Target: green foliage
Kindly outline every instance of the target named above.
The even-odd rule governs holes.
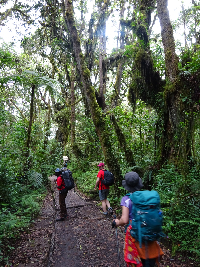
[[[169,165],[161,169],[155,177],[155,188],[159,193],[161,198],[162,208],[164,215],[164,231],[167,235],[171,242],[173,254],[176,250],[183,251],[189,251],[195,255],[196,254],[192,252],[200,251],[200,229],[199,225],[200,219],[200,203],[199,199],[200,191],[199,172],[195,168],[191,170],[189,174],[185,177],[178,173],[174,166]]]
[[[26,72],[21,76],[16,75],[16,71],[22,71],[19,67],[19,59],[14,55],[10,49],[4,47],[0,49],[0,68],[2,71],[0,77],[1,81],[0,94],[0,222],[0,249],[6,251],[10,249],[7,241],[11,238],[15,238],[25,228],[26,228],[38,213],[47,187],[49,183],[47,179],[54,171],[58,164],[60,167],[63,150],[61,144],[53,139],[47,140],[51,133],[50,129],[46,140],[47,129],[46,122],[48,113],[48,109],[40,109],[38,99],[35,99],[34,112],[34,120],[32,126],[31,139],[28,158],[26,155],[27,149],[27,132],[29,123],[30,111],[30,90],[31,82],[35,80],[36,84],[48,87],[53,86],[52,79],[48,80],[45,76],[41,76],[33,71]],[[0,250],[0,261],[6,256]],[[49,130],[51,126],[51,121],[49,121]],[[35,94],[36,98],[39,96]]]
[[[0,261],[4,259],[5,260],[3,252],[5,249],[4,244],[6,244],[8,240],[12,238],[16,238],[20,233],[22,231],[27,228],[30,223],[35,216],[39,213],[41,204],[46,192],[45,188],[35,191],[28,190],[24,187],[18,196],[18,202],[13,203],[12,208],[13,209],[9,208],[9,205],[2,205],[0,212],[0,222],[1,220],[0,229]],[[7,245],[6,250],[10,251],[12,248]],[[11,199],[16,201],[17,199]]]
[[[197,45],[196,52],[193,53],[189,50],[185,50],[182,52],[181,61],[182,64],[179,64],[179,68],[182,69],[180,70],[187,74],[191,74],[194,73],[199,72],[200,68],[200,45]]]
[[[83,192],[87,194],[91,193],[89,192],[95,189],[94,188],[96,182],[98,170],[97,168],[96,173],[94,169],[92,172],[92,170],[84,172],[85,173],[79,172],[73,173],[73,177],[75,178],[77,187]]]
[[[77,114],[76,131],[76,143],[81,151],[83,155],[85,158],[80,159],[82,158],[77,159],[76,164],[78,164],[76,168],[80,168],[83,170],[88,167],[88,161],[99,160],[102,158],[103,154],[101,146],[91,118],[85,117],[84,116],[84,120],[82,120],[83,116],[81,112],[80,114]],[[73,163],[76,159],[74,159],[73,157]],[[73,153],[73,151],[70,152]]]
[[[160,76],[163,77],[165,76],[165,64],[164,51],[162,43],[160,39],[156,39],[158,38],[156,37],[152,39],[151,48],[153,60],[153,65],[156,71],[159,72]]]
[[[115,108],[114,112],[119,125],[124,133],[127,143],[133,152],[135,161],[137,165],[143,168],[147,168],[146,167],[153,164],[154,160],[153,154],[154,156],[153,148],[154,140],[153,138],[155,130],[155,124],[157,119],[157,115],[153,109],[148,109],[148,108],[143,101],[137,101],[134,115],[131,108],[127,106],[119,106]],[[123,153],[117,146],[116,152],[119,156],[119,160],[122,166],[126,165]],[[114,134],[112,139],[114,142],[115,138]]]
[[[197,33],[199,32],[200,20],[199,22],[200,8],[200,3],[197,1],[192,1],[192,4],[186,8],[182,8],[182,12],[181,12],[179,17],[176,22],[176,25],[177,31],[180,31],[180,26],[182,26],[184,22],[184,27],[186,27],[187,31],[186,37],[186,41],[189,43],[193,39],[195,40],[197,37]]]
[[[11,44],[10,46],[5,44],[3,44],[1,48],[0,46],[0,69],[7,70],[5,69],[11,68],[15,66],[16,66],[17,63],[15,59],[16,55],[13,54],[13,50]]]

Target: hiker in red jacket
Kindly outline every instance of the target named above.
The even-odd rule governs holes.
[[[102,181],[104,178],[104,166],[105,166],[103,162],[102,162],[97,165],[99,167],[99,171],[97,175],[97,178],[94,190],[96,190],[98,185],[99,189],[99,196],[100,200],[102,203],[103,214],[106,215],[108,215],[108,211],[112,216],[113,212],[113,211],[108,200],[107,201],[107,197],[109,193],[109,186],[103,184]],[[108,206],[108,210],[107,212],[107,208]]]
[[[57,218],[56,221],[65,221],[63,220],[67,217],[67,213],[65,199],[67,195],[68,192],[67,191],[63,192],[63,189],[65,189],[65,184],[61,174],[62,174],[62,172],[58,167],[55,171],[55,175],[57,176],[56,184],[57,182],[57,188],[59,192],[59,197],[60,213],[60,218]]]

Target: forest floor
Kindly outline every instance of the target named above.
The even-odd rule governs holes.
[[[18,241],[11,245],[15,247],[10,258],[10,265],[1,265],[0,267],[16,266],[21,267],[29,266],[34,267],[38,266],[43,267],[113,267],[118,266],[125,267],[123,259],[124,228],[113,229],[111,228],[112,217],[106,216],[101,213],[101,208],[97,205],[99,202],[87,198],[79,192],[72,190],[68,193],[66,200],[67,209],[69,217],[64,221],[60,222],[55,222],[55,218],[59,217],[58,191],[54,182],[55,176],[51,176],[51,180],[52,192],[48,193],[44,201],[40,214],[29,229],[29,231],[22,233]],[[191,266],[196,267],[200,266],[190,260],[186,257],[180,256],[172,257],[169,250],[160,244],[165,254],[160,263],[160,267],[187,267]]]

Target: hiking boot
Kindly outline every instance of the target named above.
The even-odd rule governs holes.
[[[103,212],[101,213],[107,216],[108,214],[108,212]]]
[[[57,218],[56,221],[64,221],[64,218]]]
[[[111,206],[109,209],[108,207],[108,211],[110,215],[113,215],[113,211]]]

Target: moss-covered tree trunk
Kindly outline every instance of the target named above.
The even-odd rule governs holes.
[[[193,107],[186,101],[182,99],[184,95],[189,96],[190,92],[189,93],[190,88],[186,87],[182,81],[179,75],[178,66],[178,58],[175,51],[175,43],[173,35],[173,31],[169,16],[169,13],[167,7],[167,0],[157,0],[157,6],[159,21],[160,19],[162,40],[164,48],[166,69],[166,74],[167,84],[165,88],[164,96],[165,106],[166,104],[164,119],[164,132],[165,130],[163,141],[162,150],[162,154],[169,160],[176,164],[180,169],[185,170],[187,169],[187,161],[191,155],[191,142],[193,139],[194,130],[193,115]]]
[[[74,71],[72,68],[71,84],[71,144],[73,148],[73,145],[75,141],[75,99],[74,84]]]
[[[34,104],[35,88],[36,88],[35,84],[33,84],[31,90],[31,96],[30,111],[29,125],[28,128],[27,135],[26,150],[26,158],[28,159],[30,151],[31,135],[33,120],[34,108]]]
[[[48,106],[47,116],[45,124],[45,129],[44,144],[44,149],[45,151],[48,143],[48,139],[50,135],[51,119],[51,112],[50,97],[48,100],[48,104],[47,108]]]
[[[73,153],[76,157],[77,158],[83,158],[84,156],[81,150],[76,142],[75,133],[76,130],[75,129],[76,116],[75,115],[75,87],[74,89],[75,77],[74,66],[72,66],[71,75],[71,145]]]
[[[24,170],[25,173],[30,169],[31,163],[29,159],[30,152],[31,138],[32,127],[34,114],[34,103],[35,91],[36,85],[34,84],[32,84],[31,90],[31,94],[30,111],[29,124],[27,132],[27,138],[25,150],[24,154],[26,162],[25,161]]]
[[[127,146],[127,143],[124,135],[118,124],[114,115],[113,114],[110,118],[114,126],[114,127],[118,140],[121,150],[125,153],[125,158],[129,167],[131,167],[135,166],[135,163],[133,153],[131,149]]]
[[[109,136],[109,131],[107,127],[106,121],[103,114],[96,101],[95,92],[91,82],[90,73],[89,69],[87,67],[83,54],[81,50],[81,45],[77,30],[75,24],[73,9],[72,0],[65,0],[65,18],[68,28],[72,42],[76,61],[79,72],[81,79],[84,92],[85,93],[90,110],[92,119],[96,129],[96,131],[100,141],[105,158],[106,163],[110,171],[112,171],[116,178],[116,186],[121,185],[122,177],[120,167],[112,149],[112,143]]]

